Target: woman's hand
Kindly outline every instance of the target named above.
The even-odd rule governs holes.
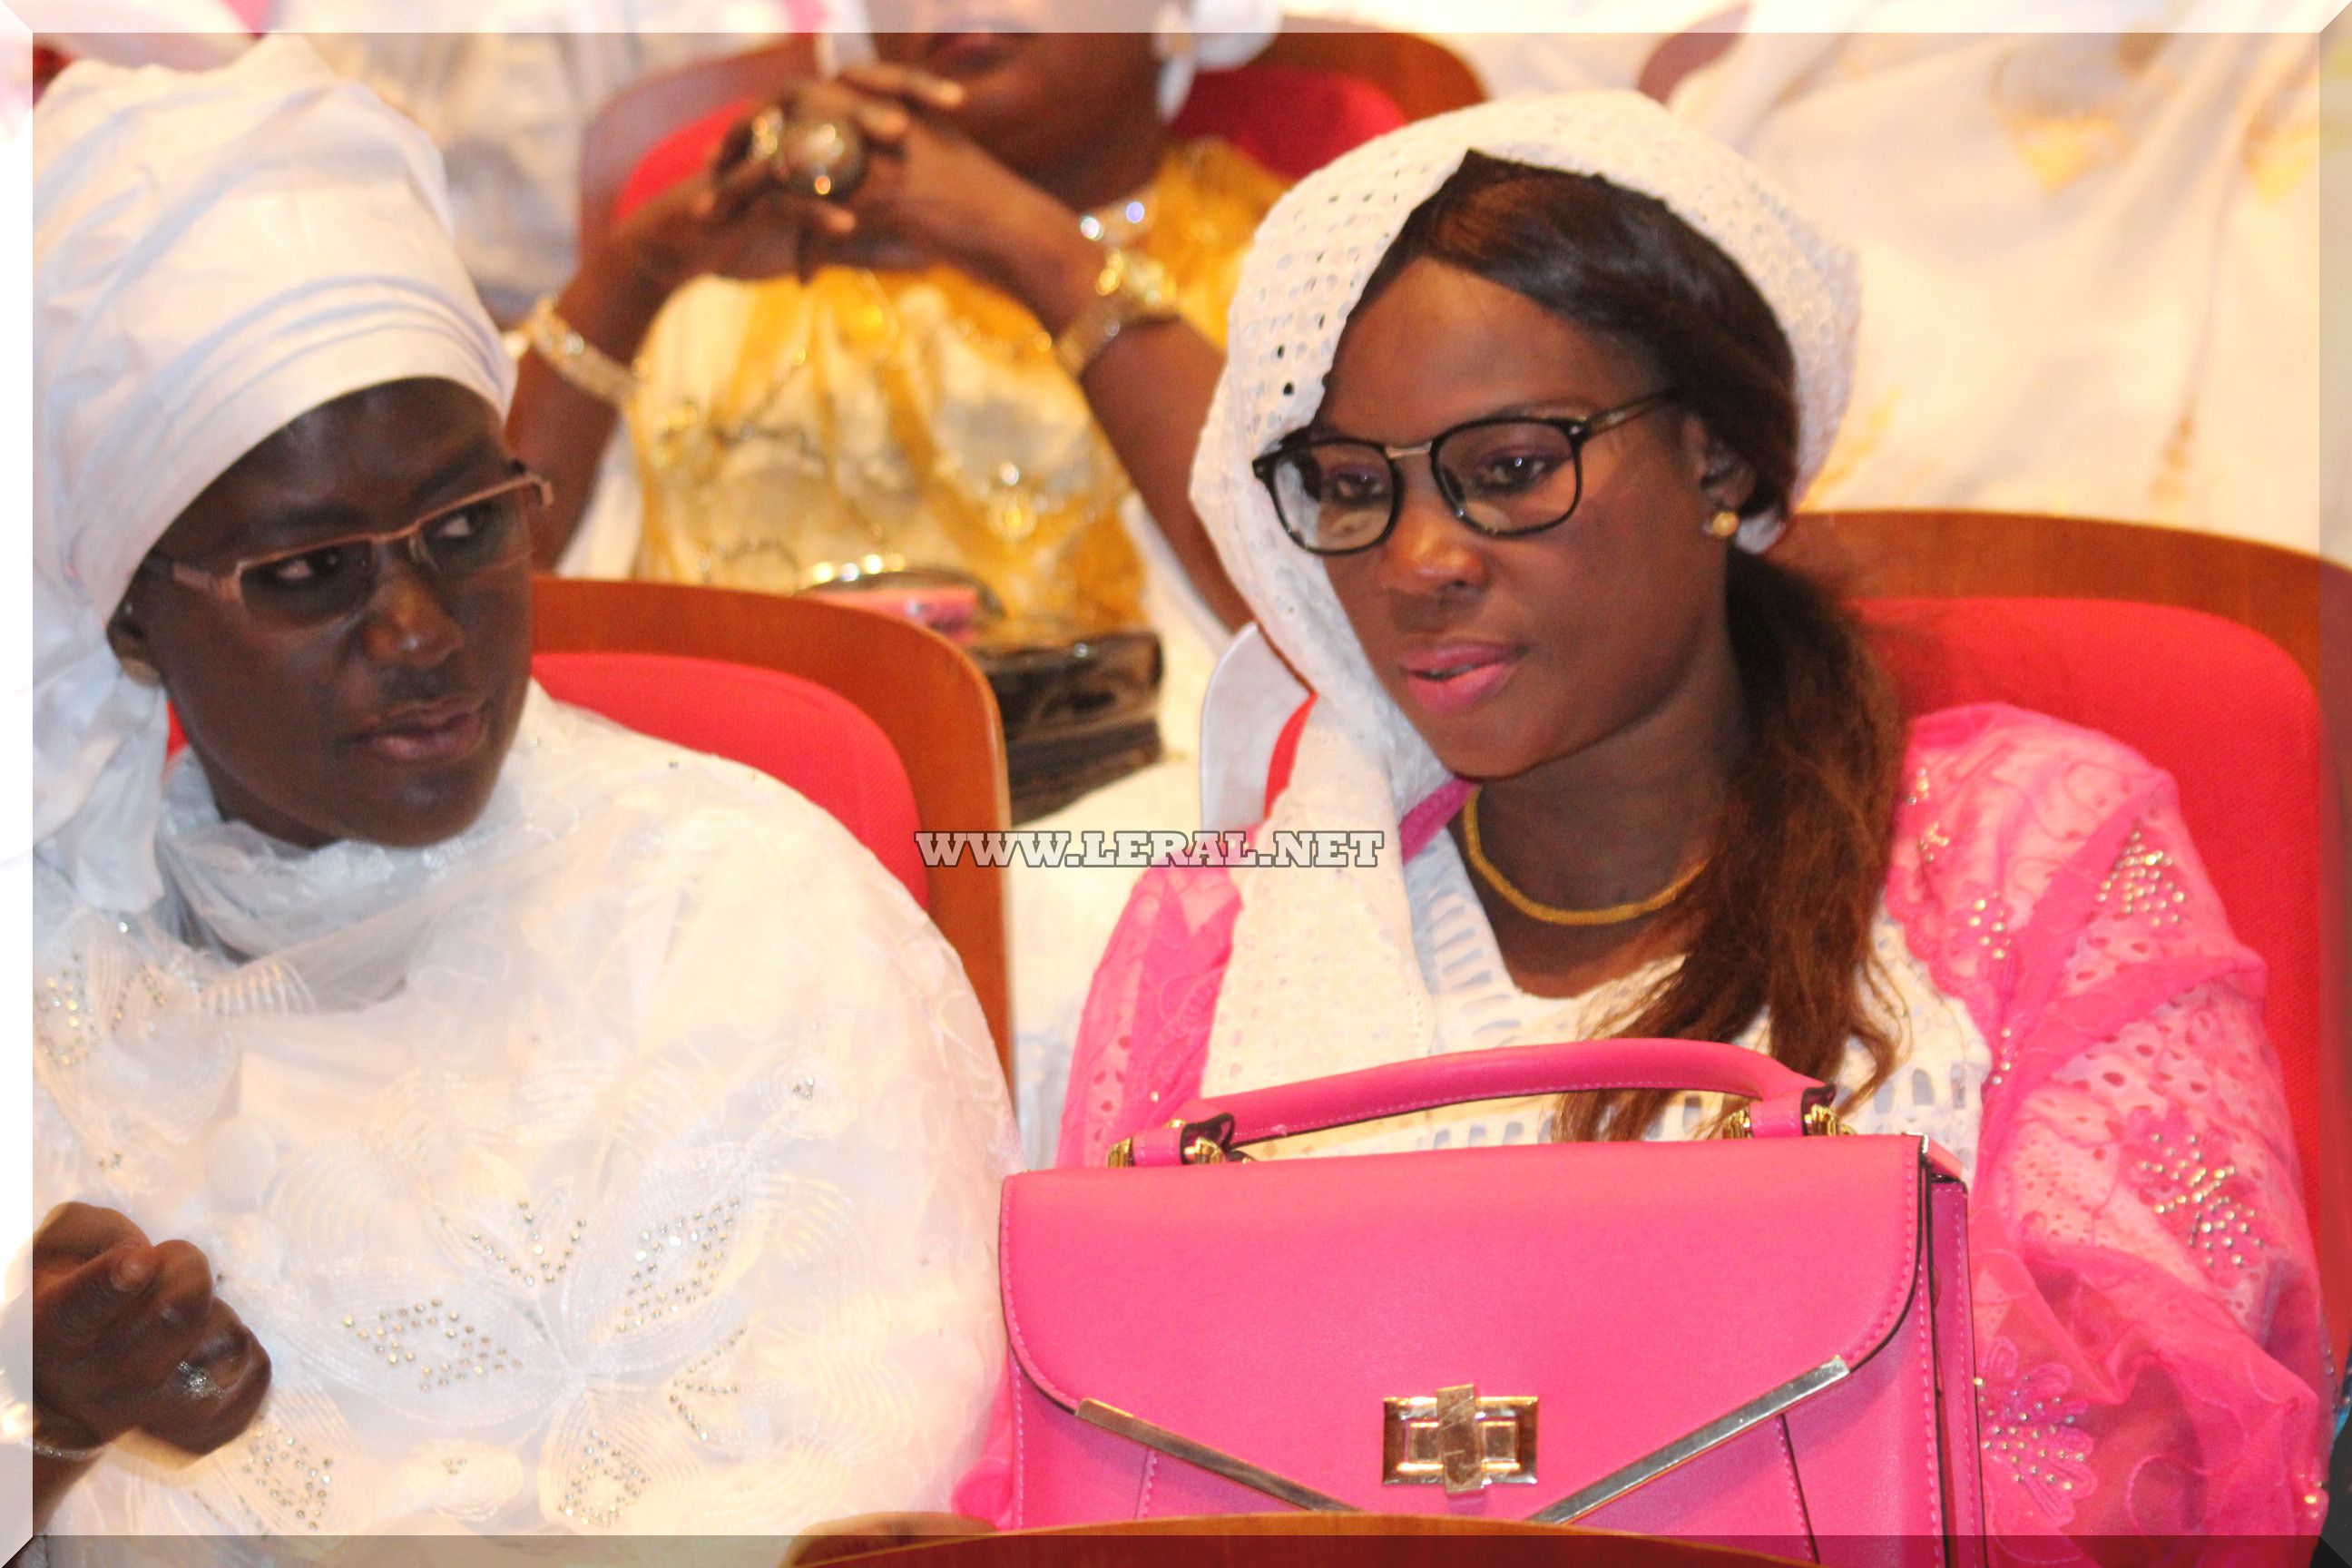
[[[1077,235],[1076,214],[993,157],[942,114],[961,99],[958,86],[903,67],[876,65],[854,68],[829,81],[804,84],[782,105],[793,118],[845,120],[858,126],[867,142],[866,173],[844,205],[856,220],[854,230],[822,236],[811,261],[902,269],[942,262],[1010,293],[1045,320],[1053,306],[1032,283],[1043,261],[1080,272],[1088,285],[1101,266],[1100,252]]]
[[[241,1434],[253,1419],[270,1384],[270,1359],[232,1310],[214,1297],[212,1267],[200,1250],[181,1240],[152,1245],[138,1226],[116,1210],[68,1203],[51,1212],[33,1239],[32,1286],[37,1436],[61,1448],[95,1448],[135,1428],[193,1455],[207,1454]]]
[[[676,291],[699,276],[717,275],[748,281],[814,270],[824,246],[845,244],[859,227],[856,215],[844,205],[791,191],[770,159],[750,157],[758,114],[750,114],[730,129],[710,167],[644,204],[594,245],[556,301],[559,315],[589,344],[623,365],[634,361],[658,314]],[[508,425],[509,442],[518,456],[550,480],[555,496],[534,529],[534,560],[542,571],[554,568],[588,506],[618,411],[601,398],[563,380],[538,354],[525,357]],[[903,74],[904,97],[873,94],[836,107],[872,149],[890,147],[911,121],[908,100],[940,107],[961,101],[961,89],[910,71]],[[784,98],[787,113],[797,100],[801,88]]]
[[[616,226],[607,243],[648,307],[646,321],[675,290],[699,276],[712,275],[750,281],[807,270],[803,258],[821,239],[845,240],[857,224],[845,206],[788,190],[769,163],[729,156],[726,149],[748,142],[748,121],[735,127],[713,167],[647,201]],[[878,113],[860,118],[859,130],[872,141],[880,141],[891,121]]]
[[[869,170],[885,165],[898,155],[919,110],[952,108],[962,100],[961,88],[918,71],[875,65],[834,82],[796,83],[776,104],[742,118],[728,132],[708,170],[646,204],[615,229],[612,242],[631,257],[635,268],[663,299],[694,277],[711,274],[746,280],[811,271],[820,263],[819,248],[848,247],[860,221],[852,206],[790,190],[773,160],[750,156],[761,115],[779,110],[794,119],[832,119],[851,126],[865,142]]]

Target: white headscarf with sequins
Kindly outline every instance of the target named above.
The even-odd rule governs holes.
[[[297,416],[352,390],[415,375],[456,380],[504,409],[514,370],[455,252],[440,157],[425,135],[363,89],[334,76],[302,38],[279,35],[220,69],[199,73],[79,64],[57,79],[35,115],[35,837],[87,902],[113,910],[143,909],[163,892],[152,848],[168,726],[162,689],[124,671],[103,633],[142,560],[179,513],[240,457]]]
[[[1422,1056],[1433,1036],[1433,1011],[1413,948],[1396,829],[1408,812],[1447,782],[1448,773],[1372,674],[1318,561],[1289,542],[1250,460],[1316,414],[1347,318],[1410,214],[1457,169],[1467,152],[1594,176],[1656,198],[1738,264],[1772,310],[1794,355],[1800,417],[1797,494],[1820,468],[1844,410],[1852,374],[1861,284],[1852,253],[1811,227],[1773,184],[1738,155],[1636,93],[1585,93],[1497,101],[1417,122],[1361,147],[1301,181],[1267,215],[1243,270],[1231,312],[1227,357],[1195,460],[1191,494],[1229,574],[1272,643],[1319,698],[1297,749],[1290,784],[1267,815],[1270,829],[1367,831],[1387,835],[1375,866],[1234,869],[1243,902],[1212,1036],[1203,1089],[1217,1093]],[[1736,542],[1760,551],[1779,536],[1783,519],[1770,512],[1745,519]]]

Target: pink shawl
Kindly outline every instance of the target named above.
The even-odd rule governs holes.
[[[2171,778],[2110,739],[2004,706],[1977,705],[1930,714],[1914,726],[1885,900],[1941,991],[1962,1002],[1991,1047],[1970,1224],[1988,1521],[2013,1562],[2143,1562],[2177,1554],[2189,1536],[2200,1559],[2294,1560],[2323,1518],[2329,1369],[2314,1258],[2279,1078],[2261,1022],[2262,964],[2235,940],[2179,818]],[[1240,899],[1222,868],[1170,867],[1143,878],[1098,968],[1076,1043],[1058,1163],[1081,1166],[1198,1093]],[[958,1494],[964,1510],[1000,1518],[1007,1511],[1008,1431]],[[1442,810],[1412,813],[1401,837],[1408,858],[1444,825]]]

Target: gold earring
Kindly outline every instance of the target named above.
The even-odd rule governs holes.
[[[1705,525],[1705,531],[1711,537],[1717,539],[1728,539],[1739,530],[1741,521],[1737,512],[1725,507],[1714,512]]]

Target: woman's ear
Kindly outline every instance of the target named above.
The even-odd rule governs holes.
[[[1702,418],[1696,414],[1687,414],[1682,423],[1683,458],[1687,471],[1711,509],[1744,511],[1750,500],[1757,482],[1753,466],[1714,437]]]
[[[145,633],[139,624],[127,595],[106,625],[106,637],[110,648],[133,680],[145,685],[161,686],[161,676]]]

